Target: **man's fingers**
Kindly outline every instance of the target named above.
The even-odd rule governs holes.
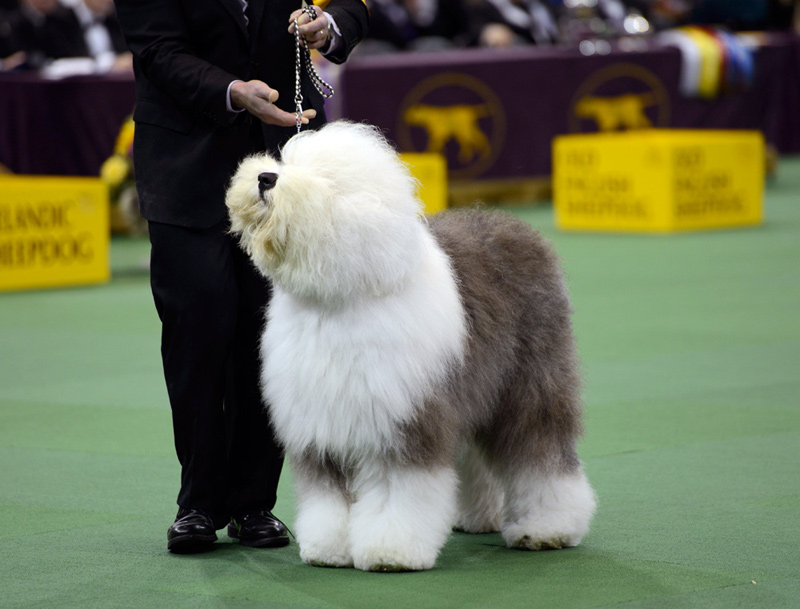
[[[251,80],[246,82],[240,81],[235,82],[231,88],[231,102],[234,106],[245,109],[261,121],[270,125],[278,125],[284,127],[292,127],[298,123],[294,113],[282,110],[274,104],[278,99],[278,92],[261,80]],[[316,110],[311,108],[303,111],[299,121],[304,125],[318,114]]]
[[[279,98],[279,93],[262,81],[253,80],[245,82],[239,81],[234,84],[231,90],[231,101],[235,105],[246,109],[264,123],[282,126],[293,126],[297,123],[295,113],[284,111],[274,104]],[[306,124],[316,116],[316,111],[312,109],[303,110],[301,117],[302,124]]]
[[[258,116],[264,123],[282,126],[292,126],[296,125],[296,115],[282,110],[276,106],[270,105],[263,110]],[[301,124],[306,124],[317,115],[316,111],[312,109],[303,110],[301,117]]]
[[[247,82],[253,86],[252,92],[255,96],[270,103],[274,103],[278,99],[279,95],[278,91],[270,87],[262,81],[256,80]]]
[[[300,32],[304,37],[309,38],[321,35],[319,34],[324,34],[327,29],[326,24],[323,20],[318,20],[309,25],[300,27]]]
[[[303,26],[311,21],[306,13],[302,10],[297,10],[290,14],[289,21],[289,32],[294,33],[295,26],[295,21],[297,21],[298,25]],[[301,26],[300,31],[302,34],[303,29]]]
[[[313,19],[309,18],[306,12],[301,9],[291,13],[289,20],[289,27],[288,31],[294,35],[295,29],[295,19],[300,27],[299,28],[300,33],[305,36],[325,28],[326,24],[326,20],[320,20],[319,18],[322,12],[318,7],[314,7],[315,15]],[[307,25],[313,22],[313,27],[302,27]]]

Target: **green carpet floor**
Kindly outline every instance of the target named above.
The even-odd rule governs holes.
[[[586,377],[587,434],[580,451],[601,503],[592,530],[578,549],[529,554],[504,548],[500,535],[452,535],[434,571],[391,575],[311,568],[300,563],[296,544],[280,550],[251,550],[222,539],[215,551],[201,556],[172,556],[165,551],[165,531],[174,516],[179,471],[172,449],[170,418],[159,358],[159,327],[148,288],[146,240],[118,237],[112,244],[113,281],[99,287],[0,294],[0,607],[74,608],[400,608],[729,609],[734,607],[776,609],[800,607],[800,159],[784,159],[767,189],[765,225],[758,228],[661,236],[561,234],[554,229],[550,206],[512,209],[552,239],[563,258],[574,301],[576,331]],[[289,471],[283,476],[276,513],[291,524],[294,512]]]

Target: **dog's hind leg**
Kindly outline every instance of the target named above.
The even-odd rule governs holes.
[[[458,460],[459,485],[458,498],[458,515],[453,529],[470,533],[498,532],[501,528],[504,499],[504,490],[502,484],[489,468],[482,450],[472,442],[462,446]]]
[[[506,480],[506,500],[502,530],[503,537],[509,547],[530,550],[558,549],[578,545],[587,532],[596,504],[594,493],[581,468],[566,474],[531,469],[516,472]]]
[[[455,517],[457,477],[453,468],[441,466],[432,469],[396,465],[388,466],[384,463],[371,463],[364,467],[355,477],[353,491],[356,499],[351,508],[349,539],[355,567],[367,571],[408,571],[429,569],[433,567],[439,552],[450,534]]]
[[[306,563],[314,566],[335,567],[353,567],[353,562],[348,542],[347,535],[350,508],[344,485],[344,477],[333,465],[307,456],[292,457],[291,461],[297,505],[297,514],[294,525],[295,533],[300,549],[300,557]]]
[[[588,531],[596,504],[595,495],[586,477],[576,451],[576,444],[582,429],[580,422],[581,413],[577,380],[567,368],[557,369],[544,365],[534,369],[525,369],[510,386],[500,405],[500,415],[495,422],[489,454],[493,469],[503,481],[505,489],[505,504],[501,532],[508,546],[528,550],[555,549],[577,545]]]

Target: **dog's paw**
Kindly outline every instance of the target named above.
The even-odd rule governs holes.
[[[535,551],[550,550],[555,550],[578,545],[581,538],[556,536],[549,539],[537,539],[528,535],[523,535],[520,537],[509,541],[508,546],[514,549]]]
[[[301,545],[300,550],[300,556],[304,563],[309,565],[318,567],[341,568],[348,568],[353,567],[353,559],[349,552],[339,547],[338,551],[330,548],[312,547],[305,545]]]
[[[344,498],[334,493],[326,494],[316,489],[312,492],[306,487],[299,487],[298,512],[294,528],[300,551],[300,558],[309,565],[325,567],[353,567],[353,562],[347,537],[349,510],[347,503]]]
[[[543,518],[533,522],[525,522],[511,525],[507,524],[503,527],[502,534],[509,548],[534,551],[559,549],[578,546],[588,529],[588,524],[576,520],[571,522],[560,521],[556,518]]]
[[[502,535],[508,547],[526,550],[546,550],[577,546],[589,529],[589,525],[596,507],[596,498],[584,475],[581,472],[574,476],[562,478],[539,479],[537,484],[532,484],[527,492],[516,494],[514,502],[506,508],[507,517],[512,516],[502,526]]]

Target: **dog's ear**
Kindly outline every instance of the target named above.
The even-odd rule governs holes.
[[[284,258],[286,251],[289,229],[288,223],[285,217],[285,210],[281,207],[272,210],[272,211],[266,223],[264,231],[264,247],[269,255],[280,260]]]

